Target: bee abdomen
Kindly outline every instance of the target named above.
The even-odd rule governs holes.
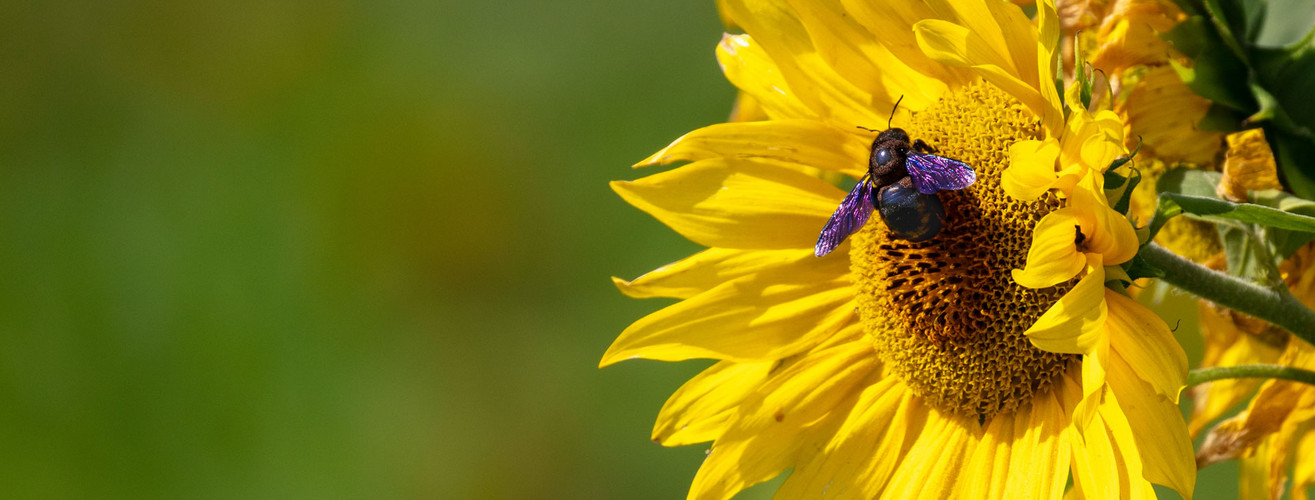
[[[921,193],[916,189],[904,182],[898,182],[882,188],[879,194],[879,211],[892,234],[897,238],[913,242],[918,242],[930,239],[940,232],[945,218],[945,211],[938,197],[934,194],[929,195]]]

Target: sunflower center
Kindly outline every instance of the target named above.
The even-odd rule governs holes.
[[[1010,272],[1024,266],[1034,227],[1043,216],[1061,205],[1053,193],[1029,203],[1012,199],[1000,187],[1001,175],[1008,164],[1008,147],[1015,142],[1041,137],[1037,119],[1019,102],[991,85],[979,82],[946,95],[940,102],[916,114],[906,130],[912,139],[922,139],[945,155],[973,165],[978,181],[967,189],[939,193],[946,212],[944,227],[935,238],[915,243],[893,237],[884,223],[868,224],[855,236],[851,249],[852,274],[859,291],[857,300],[860,317],[880,357],[915,391],[940,410],[986,418],[1000,412],[1012,412],[1049,386],[1077,356],[1046,352],[1032,346],[1022,333],[1072,286],[1067,284],[1037,291],[1014,284]]]

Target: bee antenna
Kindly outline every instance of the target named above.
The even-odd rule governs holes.
[[[891,115],[888,119],[888,129],[889,129],[895,113],[898,108],[898,106],[902,100],[903,96],[902,94],[897,101],[892,109]]]
[[[881,132],[878,130],[872,129],[862,126],[856,126],[857,128],[871,132]]]

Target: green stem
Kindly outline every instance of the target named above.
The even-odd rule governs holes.
[[[1164,271],[1164,281],[1181,289],[1222,306],[1265,320],[1290,332],[1309,343],[1315,344],[1315,312],[1303,305],[1283,287],[1276,289],[1264,287],[1243,279],[1209,269],[1177,255],[1153,243],[1148,243],[1139,250],[1139,254],[1151,265]]]
[[[1189,371],[1185,385],[1189,387],[1221,379],[1248,378],[1266,378],[1287,380],[1301,382],[1306,384],[1315,385],[1315,372],[1298,368],[1276,365],[1239,365],[1241,366],[1218,367],[1205,368]]]

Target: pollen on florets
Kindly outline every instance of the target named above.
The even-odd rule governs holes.
[[[947,214],[944,229],[933,239],[916,243],[893,238],[884,224],[869,224],[855,236],[851,251],[851,271],[857,287],[859,315],[881,358],[914,390],[934,406],[952,413],[988,418],[996,413],[1013,411],[1049,387],[1077,356],[1045,352],[1033,346],[1022,333],[1071,287],[1070,283],[1036,291],[1014,284],[1010,270],[1023,268],[1035,226],[1045,214],[1062,206],[1059,198],[1050,193],[1035,201],[1021,201],[1008,197],[1000,187],[1001,174],[1008,165],[1008,148],[1015,142],[1041,137],[1039,122],[1021,103],[989,84],[979,82],[946,94],[940,102],[916,113],[906,128],[912,138],[921,139],[940,150],[939,154],[969,163],[977,172],[977,182],[966,189],[939,193]]]

